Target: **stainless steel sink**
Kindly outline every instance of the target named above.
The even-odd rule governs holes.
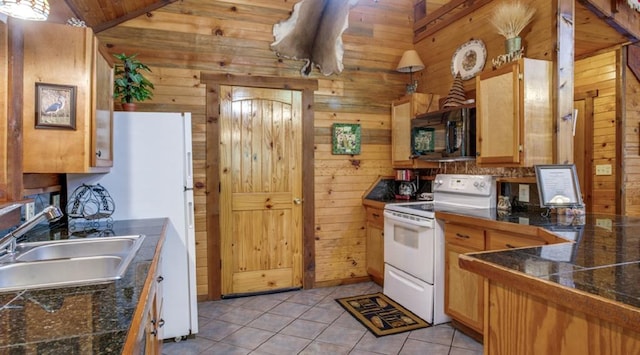
[[[15,260],[20,261],[37,261],[55,259],[81,257],[107,255],[125,256],[129,253],[138,249],[144,238],[138,234],[134,236],[112,237],[100,239],[92,239],[70,240],[24,243],[18,244],[16,248]]]
[[[17,244],[16,253],[0,258],[0,292],[23,289],[72,285],[93,282],[103,282],[121,278],[143,241],[144,235],[127,236],[87,239],[66,240],[26,243]]]
[[[119,278],[126,267],[123,263],[123,258],[116,256],[96,256],[83,258],[61,259],[32,262],[19,262],[0,265],[0,291],[8,291],[21,289],[71,285],[90,282],[101,282]]]

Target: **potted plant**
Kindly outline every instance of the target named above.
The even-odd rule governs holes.
[[[140,72],[145,71],[151,72],[150,68],[136,59],[137,54],[128,56],[123,53],[114,55],[120,62],[115,64],[114,69],[114,98],[119,99],[122,104],[123,109],[127,111],[135,111],[135,102],[140,102],[152,98],[153,94],[151,90],[155,86]]]

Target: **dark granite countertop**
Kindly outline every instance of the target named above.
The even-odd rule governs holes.
[[[32,231],[27,236],[29,241],[57,239],[76,238],[106,237],[110,236],[144,234],[146,238],[121,279],[104,283],[86,284],[80,286],[25,290],[0,293],[0,353],[19,354],[120,354],[122,349],[158,243],[162,241],[167,219],[144,219],[142,220],[117,221],[107,227],[99,226],[73,231],[65,225]]]
[[[601,312],[597,316],[609,317],[602,309],[611,310],[612,305],[620,306],[622,326],[640,326],[640,253],[640,218],[620,216],[591,214],[580,216],[553,215],[545,218],[538,213],[519,212],[500,216],[496,214],[492,217],[467,216],[498,222],[522,223],[543,228],[571,241],[543,246],[476,253],[471,253],[461,257],[461,266],[466,269],[475,261],[480,261],[485,276],[512,273],[503,279],[515,280],[514,276],[520,275],[529,282],[540,280],[539,287],[533,287],[528,283],[529,287],[543,290],[549,287],[557,287],[575,294],[590,296],[592,300],[586,302],[583,311]],[[573,301],[570,297],[563,300],[553,300],[571,306]],[[597,302],[607,303],[607,309],[596,306]],[[464,211],[450,211],[446,213],[466,215]],[[512,231],[517,232],[516,226]]]

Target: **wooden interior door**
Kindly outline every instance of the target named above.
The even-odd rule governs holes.
[[[582,194],[583,201],[586,212],[592,212],[593,208],[593,177],[595,170],[593,165],[594,147],[594,139],[593,135],[594,127],[594,98],[598,96],[598,90],[581,93],[575,93],[574,107],[577,111],[577,120],[575,124],[574,145],[574,162]]]
[[[300,91],[232,86],[222,85],[220,91],[220,199],[221,287],[223,296],[251,293],[260,293],[275,290],[302,287],[302,133],[302,95]]]

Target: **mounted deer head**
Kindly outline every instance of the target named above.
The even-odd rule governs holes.
[[[310,74],[314,66],[319,68],[321,73],[327,76],[333,73],[340,73],[343,69],[342,59],[344,51],[341,35],[348,27],[348,14],[350,7],[354,6],[358,0],[303,0],[295,4],[291,17],[286,20],[274,25],[273,30],[275,40],[271,45],[271,49],[276,52],[276,55],[291,59],[307,61],[300,72],[306,76]]]

